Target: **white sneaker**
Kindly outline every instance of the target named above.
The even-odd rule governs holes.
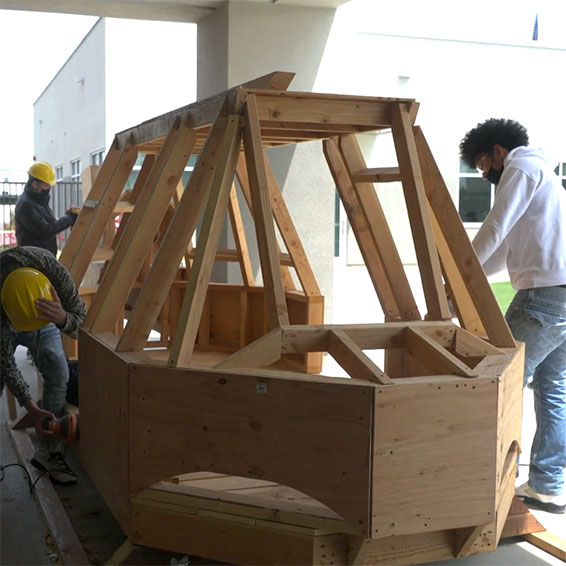
[[[564,514],[566,510],[566,494],[556,495],[549,495],[536,492],[531,488],[527,482],[516,488],[515,493],[516,496],[523,499],[525,503],[534,505],[547,512],[558,514]]]
[[[40,470],[48,472],[52,482],[62,485],[74,485],[77,481],[77,476],[67,464],[62,453],[55,444],[52,451],[50,445],[41,442],[30,463]]]

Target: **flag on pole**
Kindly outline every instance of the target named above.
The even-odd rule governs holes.
[[[538,12],[535,17],[534,27],[533,32],[532,39],[533,41],[537,41],[538,39]]]

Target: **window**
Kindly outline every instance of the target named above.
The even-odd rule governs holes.
[[[566,189],[566,163],[559,163],[554,170],[555,174],[561,179],[562,186]]]
[[[56,182],[60,182],[63,181],[63,167],[62,165],[55,167],[55,170]]]
[[[461,161],[460,166],[459,191],[459,213],[463,222],[482,223],[492,207],[495,186],[483,179],[481,175],[476,169],[471,169]]]
[[[90,158],[91,165],[102,165],[105,155],[105,151],[102,149],[91,153],[91,160]]]
[[[77,182],[77,183],[81,181],[80,168],[80,159],[76,159],[78,160],[71,161],[71,181],[73,182]]]

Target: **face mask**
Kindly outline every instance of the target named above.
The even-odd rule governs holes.
[[[497,185],[499,182],[503,172],[503,168],[499,170],[497,170],[492,167],[491,167],[488,172],[486,179],[491,183],[495,185]]]

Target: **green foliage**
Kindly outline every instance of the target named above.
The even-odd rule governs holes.
[[[496,298],[499,305],[503,313],[505,313],[510,303],[514,296],[516,291],[512,287],[510,282],[498,282],[494,283],[491,283],[491,286]]]

